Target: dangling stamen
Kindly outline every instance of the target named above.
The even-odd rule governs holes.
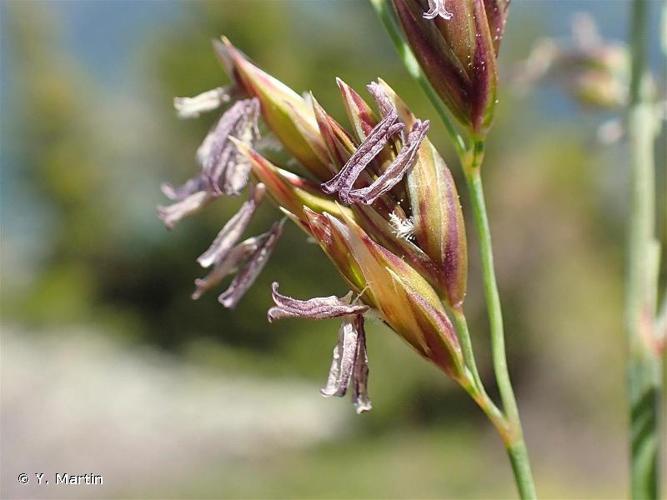
[[[354,371],[358,342],[358,333],[355,322],[356,318],[350,317],[343,317],[339,332],[338,342],[334,348],[332,362],[326,386],[320,391],[323,396],[328,397],[336,396],[341,397],[345,395],[349,386]]]
[[[357,316],[354,320],[358,335],[357,348],[352,379],[353,383],[353,391],[352,398],[357,414],[372,410],[372,405],[368,395],[368,378],[369,372],[364,323],[362,316]]]
[[[223,193],[227,195],[238,195],[248,183],[251,169],[251,163],[245,156],[239,155],[237,151],[234,151],[235,158],[233,162],[228,164],[218,183]]]
[[[341,317],[342,321],[339,330],[337,343],[333,351],[333,357],[326,386],[319,391],[326,397],[343,397],[352,383],[353,390],[352,398],[357,414],[371,409],[367,388],[368,372],[368,361],[366,349],[363,313],[369,310],[368,306],[361,304],[353,304],[352,292],[341,298],[334,296],[313,298],[308,300],[299,300],[278,293],[278,283],[274,282],[272,286],[272,297],[275,304],[267,313],[269,322],[285,318],[326,319]]]
[[[197,157],[202,165],[203,171],[210,181],[212,191],[217,194],[236,194],[246,184],[249,167],[245,161],[239,161],[236,148],[229,138],[233,136],[242,141],[251,144],[259,135],[257,127],[257,121],[259,114],[259,102],[257,98],[253,98],[237,102],[227,110],[206,137],[197,152]]]
[[[223,103],[229,102],[231,97],[229,89],[224,87],[219,87],[205,92],[193,97],[178,97],[174,98],[174,106],[179,117],[184,119],[191,118],[197,118],[203,113],[217,109]]]
[[[258,136],[257,125],[259,102],[254,98],[237,102],[225,113],[207,136],[197,152],[197,156],[202,166],[202,173],[178,187],[166,183],[162,185],[162,191],[168,198],[178,202],[168,206],[158,206],[159,216],[170,229],[181,219],[198,211],[221,194],[238,194],[247,182],[249,166],[246,160],[241,158],[230,138],[230,134],[234,134],[242,140],[250,143]]]
[[[251,163],[247,157],[239,153],[234,144],[234,161],[228,164],[219,183],[224,193],[228,195],[234,195],[239,193],[247,184],[251,168]],[[252,145],[260,138],[258,123],[260,106],[259,100],[255,99],[250,100],[246,108],[246,115],[243,121],[239,124],[234,133],[234,138],[245,144]]]
[[[322,184],[322,190],[330,195],[337,191],[341,201],[348,204],[350,203],[349,194],[359,175],[366,167],[385,146],[390,138],[404,128],[403,123],[396,123],[398,119],[397,113],[392,109],[373,129],[364,141],[337,174],[330,180]]]
[[[188,216],[198,212],[213,200],[213,196],[208,191],[200,191],[190,195],[179,201],[171,205],[158,207],[158,215],[168,229],[172,229],[178,221]]]
[[[218,139],[218,134],[217,132],[225,115],[223,115],[207,133],[202,142],[196,150],[196,159],[201,166],[203,171],[206,171],[206,167],[211,161],[211,152],[214,145]],[[223,133],[226,131],[222,130],[220,131]],[[227,113],[232,109],[231,107]]]
[[[427,120],[424,121],[416,120],[410,132],[405,140],[405,144],[394,160],[381,175],[370,185],[364,188],[353,190],[349,193],[349,198],[355,202],[359,202],[367,205],[371,204],[379,197],[390,190],[401,181],[406,172],[414,165],[417,159],[418,150],[429,128],[430,122]]]
[[[251,186],[249,190],[249,198],[241,207],[237,213],[229,220],[218,234],[211,245],[197,260],[202,267],[209,267],[214,263],[223,260],[227,254],[237,242],[247,227],[262,199],[266,190],[264,184],[260,183],[255,187]]]
[[[324,397],[343,397],[352,385],[352,396],[353,403],[358,414],[371,410],[372,406],[368,394],[368,376],[369,372],[363,316],[359,314],[352,317],[344,317],[339,332],[338,342],[334,348],[332,362],[326,386],[319,391]]]
[[[441,17],[446,20],[451,20],[454,14],[446,10],[445,4],[445,0],[428,0],[429,7],[429,11],[425,12],[422,16],[426,19],[434,19],[437,17]]]
[[[225,277],[237,271],[239,266],[251,256],[258,248],[263,237],[254,237],[243,241],[234,247],[220,260],[215,262],[213,269],[204,278],[196,279],[195,284],[196,288],[192,295],[193,300],[199,299],[204,293],[220,284]]]
[[[205,177],[200,175],[191,179],[190,179],[180,186],[175,186],[170,183],[162,183],[160,187],[163,194],[169,199],[173,201],[181,201],[191,195],[207,188],[207,181]]]
[[[252,285],[262,270],[276,246],[282,231],[285,218],[280,221],[275,223],[268,232],[264,234],[261,243],[255,252],[251,255],[237,274],[230,285],[218,298],[219,302],[224,306],[228,308],[234,308],[247,291]]]
[[[369,309],[368,306],[362,304],[354,305],[350,304],[349,297],[339,298],[335,296],[319,297],[306,300],[299,300],[278,293],[278,283],[274,282],[272,285],[272,297],[276,306],[269,309],[267,315],[269,322],[280,319],[289,318],[322,319],[329,319],[348,315],[359,314],[365,312]]]

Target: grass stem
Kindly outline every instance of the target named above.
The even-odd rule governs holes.
[[[471,163],[466,168],[466,180],[470,195],[475,228],[478,235],[485,297],[490,327],[492,357],[495,375],[505,414],[512,430],[512,441],[506,444],[521,499],[537,498],[526,446],[524,441],[521,422],[507,364],[501,303],[495,273],[490,227],[488,219],[480,169],[482,159],[473,153]],[[478,146],[478,150],[483,150]]]
[[[648,44],[649,2],[645,0],[634,0],[632,8],[630,42],[632,58],[628,128],[631,162],[631,201],[628,228],[625,313],[628,346],[627,379],[630,415],[631,495],[634,500],[659,498],[659,463],[660,415],[662,384],[662,356],[656,347],[655,328],[657,285],[656,273],[655,208],[655,164],[653,154],[656,133],[653,103],[649,100],[648,89],[647,48]]]

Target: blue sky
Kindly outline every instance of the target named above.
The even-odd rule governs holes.
[[[64,25],[63,36],[72,53],[101,80],[114,81],[120,70],[127,69],[134,47],[140,44],[145,34],[155,28],[187,20],[189,1],[145,0],[50,0],[42,3],[61,19]],[[551,36],[567,35],[572,14],[579,11],[588,11],[599,20],[605,35],[617,38],[625,38],[629,2],[625,0],[514,0],[511,20],[516,17],[515,29],[521,29],[519,18],[539,18]],[[343,9],[348,2],[361,0],[266,0],[271,1],[282,1],[297,9],[305,16],[317,15],[322,9],[332,12],[337,9]],[[657,36],[659,0],[652,2],[656,11],[654,32]]]

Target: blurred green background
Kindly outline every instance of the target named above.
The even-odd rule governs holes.
[[[266,70],[300,92],[309,89],[335,117],[345,119],[334,79],[337,75],[358,89],[379,75],[391,84],[419,114],[434,121],[430,136],[459,174],[441,126],[417,86],[407,76],[366,1],[237,0],[182,2],[16,0],[1,3],[1,42],[2,288],[2,498],[106,497],[111,498],[501,498],[514,496],[511,473],[498,438],[471,401],[380,324],[369,325],[372,413],[356,417],[348,400],[322,400],[317,389],[326,379],[337,323],[265,322],[272,280],[294,296],[342,294],[345,287],[316,246],[308,244],[299,230],[289,227],[268,267],[235,312],[220,307],[214,292],[192,303],[192,281],[202,273],[195,261],[240,202],[234,198],[220,202],[167,232],[156,217],[160,181],[185,181],[195,170],[194,152],[214,118],[213,113],[195,121],[178,121],[171,107],[172,96],[192,95],[227,82],[211,50],[210,39],[224,33]],[[611,116],[579,109],[553,85],[520,95],[505,86],[485,168],[512,368],[540,492],[544,498],[624,498],[626,474],[622,306],[623,221],[626,210],[627,157],[625,143],[603,146],[596,141],[596,127]],[[605,36],[624,38],[628,2],[515,1],[501,58],[503,76],[509,75],[539,36],[566,36],[573,13],[590,11]],[[474,238],[470,233],[472,263],[467,310],[484,379],[492,381]],[[104,475],[104,487],[42,487],[17,484],[16,475],[21,472],[93,472]],[[277,214],[268,205],[258,214],[250,232],[261,232]]]

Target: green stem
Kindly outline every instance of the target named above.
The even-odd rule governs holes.
[[[453,317],[459,340],[461,341],[464,360],[473,377],[474,384],[480,393],[486,394],[482,381],[477,368],[471,339],[465,315],[462,309],[454,309],[450,311],[452,316]]]
[[[536,499],[537,495],[531,471],[527,448],[523,439],[517,439],[513,444],[507,447],[507,452],[511,463],[521,499]]]
[[[469,376],[460,383],[487,416],[496,429],[504,444],[511,464],[517,488],[522,499],[535,499],[536,495],[526,447],[521,435],[516,433],[515,428],[495,405],[483,389],[479,390]]]
[[[504,330],[500,298],[495,273],[491,236],[481,175],[479,167],[481,163],[481,155],[474,155],[472,163],[466,170],[466,181],[469,190],[475,228],[478,234],[485,299],[487,304],[490,326],[492,354],[494,369],[504,409],[509,418],[514,421],[518,420],[518,411],[507,366],[504,339]]]
[[[458,381],[460,384],[484,412],[496,429],[506,447],[510,447],[513,442],[513,435],[509,424],[505,416],[498,408],[484,390],[479,390],[470,373],[466,373],[464,377]]]
[[[458,335],[461,341],[464,358],[469,369],[473,380],[468,386],[462,384],[485,413],[497,430],[505,445],[521,498],[536,498],[536,494],[531,471],[526,447],[520,433],[515,432],[516,425],[509,421],[496,406],[486,392],[477,369],[466,319],[463,311],[457,309],[452,312]]]
[[[661,306],[657,315],[656,324],[656,332],[659,343],[664,344],[665,340],[667,337],[667,289],[663,293],[663,301]]]
[[[527,451],[523,438],[523,433],[517,404],[510,378],[506,357],[502,311],[495,273],[491,236],[480,169],[484,155],[484,143],[478,140],[464,163],[465,178],[470,195],[474,224],[478,236],[482,268],[482,274],[490,326],[492,357],[495,375],[506,416],[511,427],[513,437],[507,448],[513,468],[521,498],[536,498],[536,494]]]
[[[411,49],[404,39],[397,21],[391,9],[386,0],[369,0],[384,25],[404,65],[408,72],[419,84],[431,102],[445,127],[459,157],[463,156],[467,148],[465,140],[453,123],[446,108],[431,85],[421,69],[418,62]]]
[[[632,62],[628,124],[631,159],[631,204],[629,220],[625,310],[628,341],[628,394],[630,410],[631,494],[633,499],[651,499],[659,497],[659,478],[660,402],[662,378],[662,360],[656,345],[654,326],[657,290],[656,273],[655,212],[655,171],[653,151],[656,130],[653,106],[647,95],[647,45],[649,14],[647,0],[634,0],[631,24],[631,40]]]

